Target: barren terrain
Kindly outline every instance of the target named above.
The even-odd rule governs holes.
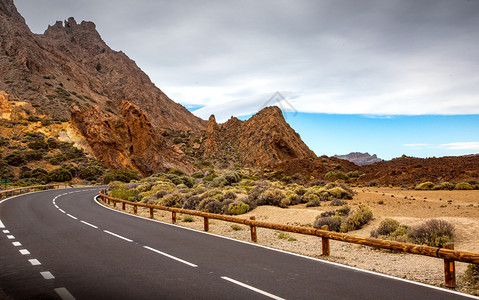
[[[348,201],[349,206],[354,207],[360,203],[364,203],[370,206],[374,214],[374,220],[361,230],[351,232],[350,234],[367,237],[373,229],[377,227],[381,220],[387,217],[391,217],[406,225],[415,225],[431,218],[439,218],[449,221],[456,226],[455,249],[479,253],[479,191],[419,191],[396,188],[355,188],[356,195],[353,200]],[[258,228],[258,244],[331,261],[363,269],[438,286],[443,286],[443,269],[444,265],[441,259],[374,249],[367,247],[335,241],[331,241],[331,257],[321,257],[321,240],[315,237],[289,233],[283,233],[273,230]],[[330,206],[324,206],[312,208],[306,208],[304,203],[284,209],[270,206],[261,206],[240,217],[255,216],[257,220],[266,220],[270,222],[303,226],[311,226],[319,212],[335,209]],[[248,227],[210,219],[210,233],[217,234],[250,242],[250,232]],[[463,263],[456,263],[456,268],[458,291],[479,295],[479,291],[468,286],[462,278],[467,265]],[[188,222],[186,217],[178,214],[177,223],[182,226],[203,230],[203,218],[193,217],[193,222]],[[171,223],[171,213],[159,211],[155,213],[155,219]],[[138,209],[139,216],[149,217],[147,210]]]

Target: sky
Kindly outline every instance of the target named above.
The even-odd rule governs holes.
[[[102,37],[111,48],[125,52],[171,99],[182,104],[204,120],[214,113],[218,122],[224,122],[233,115],[244,119],[267,105],[278,105],[285,110],[286,119],[317,155],[344,154],[355,151],[374,153],[385,160],[404,155],[427,157],[479,153],[479,1],[475,0],[330,0],[195,1],[107,0],[15,0],[15,4],[34,33],[43,33],[48,25],[72,16],[79,22],[83,20],[93,21]]]

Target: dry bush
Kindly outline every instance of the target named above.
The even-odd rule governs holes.
[[[399,222],[395,220],[390,218],[385,218],[387,219],[382,220],[378,228],[371,231],[371,236],[376,238],[380,236],[389,236],[399,228],[400,224]]]
[[[249,211],[250,208],[248,204],[244,204],[246,203],[239,201],[235,201],[237,202],[231,203],[228,207],[228,213],[231,215],[238,215],[243,214]]]
[[[454,238],[454,227],[451,223],[444,220],[435,219],[431,219],[420,225],[410,228],[409,232],[409,236],[415,244],[424,244],[435,247],[441,246],[448,242],[452,242]]]
[[[330,206],[341,206],[345,204],[345,202],[343,200],[339,199],[332,199],[332,202],[331,200]]]
[[[200,201],[201,203],[201,198],[197,196],[193,196],[191,197],[190,197],[184,202],[183,207],[185,209],[194,210],[198,208]]]
[[[208,212],[216,214],[221,214],[223,211],[223,204],[220,202],[216,200],[212,201],[211,201],[206,204],[205,208]]]
[[[307,201],[306,207],[317,207],[321,206],[321,201],[318,199],[314,199],[316,200],[312,200],[308,202]]]
[[[339,232],[342,222],[342,218],[339,216],[336,215],[332,216],[328,216],[324,217],[318,216],[315,220],[313,227],[319,229],[323,226],[326,225],[328,226],[328,230],[332,231]]]
[[[418,184],[415,188],[415,190],[428,190],[433,189],[435,185],[433,184],[435,183],[429,182],[425,182]]]
[[[347,232],[359,229],[363,227],[366,224],[373,218],[373,214],[371,210],[368,206],[364,205],[359,205],[356,209],[351,212],[346,219],[341,225],[341,232]]]
[[[279,206],[281,207],[282,202],[286,197],[286,195],[281,190],[273,188],[269,188],[260,195],[257,201],[257,206],[264,205],[268,205]]]

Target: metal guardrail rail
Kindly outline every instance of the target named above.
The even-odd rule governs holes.
[[[322,238],[322,253],[325,257],[330,255],[329,240],[334,240],[377,248],[432,257],[439,258],[444,260],[445,279],[445,285],[450,288],[456,288],[455,261],[475,264],[479,264],[479,253],[474,253],[462,251],[454,250],[454,244],[448,243],[442,248],[391,241],[372,238],[361,237],[342,233],[328,231],[327,225],[320,229],[280,224],[259,221],[252,217],[248,219],[225,215],[211,213],[193,210],[149,204],[133,202],[108,196],[105,190],[99,192],[102,201],[115,206],[117,202],[122,204],[122,209],[125,210],[125,205],[129,205],[133,206],[133,212],[137,214],[137,207],[144,207],[149,209],[150,214],[150,218],[153,218],[155,209],[172,212],[172,223],[176,223],[176,213],[199,216],[204,218],[204,230],[209,231],[209,219],[214,219],[251,226],[251,240],[257,242],[257,227],[277,230],[294,233],[317,236]]]

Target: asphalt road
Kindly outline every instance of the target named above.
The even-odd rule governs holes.
[[[93,199],[100,188],[78,188],[46,191],[22,195],[0,203],[0,290],[13,299],[270,299],[465,299],[469,296],[426,286],[269,249],[200,232],[122,214],[103,207]]]

